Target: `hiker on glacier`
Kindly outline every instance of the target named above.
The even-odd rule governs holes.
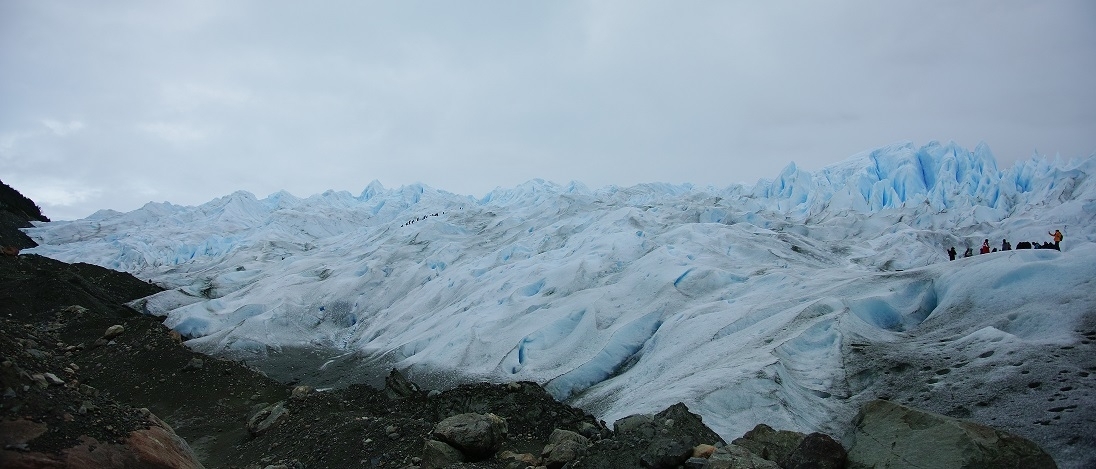
[[[1060,230],[1056,230],[1052,233],[1047,233],[1052,236],[1054,243],[1054,249],[1060,250],[1060,243],[1064,238],[1064,237]]]

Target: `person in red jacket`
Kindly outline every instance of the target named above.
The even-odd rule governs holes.
[[[985,254],[989,253],[991,249],[988,242],[988,239],[985,239],[982,246],[981,245],[980,254]]]

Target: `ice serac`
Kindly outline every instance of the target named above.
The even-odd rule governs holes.
[[[998,170],[995,160],[987,145],[979,144],[972,152],[952,143],[931,142],[919,148],[910,143],[897,144],[865,152],[813,174],[800,170],[793,164],[789,165],[775,181],[757,187],[763,189],[754,193],[775,201],[778,210],[801,214],[818,214],[831,204],[838,208],[870,212],[924,204],[935,210],[977,205],[995,211],[997,219],[1005,217],[1015,201],[1002,195],[1014,195],[1028,191],[1031,187],[1024,176],[1034,170],[1022,164],[1004,173]]]
[[[379,180],[374,179],[374,180],[370,182],[362,192],[359,197],[360,200],[365,201],[382,194],[385,190],[383,186]]]
[[[953,143],[918,146],[905,142],[867,151],[813,172],[791,163],[774,179],[753,185],[712,188],[657,183],[596,189],[535,180],[476,199],[417,184],[390,189],[372,181],[359,196],[337,190],[302,198],[281,191],[262,199],[241,191],[196,207],[154,203],[128,213],[102,211],[87,219],[38,225],[26,231],[41,245],[31,253],[125,270],[170,288],[134,306],[161,317],[201,351],[262,363],[264,356],[294,347],[311,348],[399,368],[414,378],[458,374],[468,380],[534,381],[607,421],[684,402],[729,441],[761,422],[780,428],[843,435],[861,403],[878,397],[1013,430],[1045,447],[1063,467],[1094,467],[1096,440],[1088,438],[1096,413],[1087,403],[1096,395],[1096,297],[1090,293],[1096,268],[1096,157],[1067,161],[1036,156],[1001,170],[985,144],[969,151]],[[949,262],[945,248],[977,250],[985,238],[999,249],[1003,240],[1046,242],[1054,228],[1066,233],[1061,249],[1011,250]]]
[[[776,210],[787,212],[800,212],[805,209],[814,188],[812,176],[809,172],[799,170],[794,163],[789,163],[776,179],[762,192],[763,196],[776,201]]]

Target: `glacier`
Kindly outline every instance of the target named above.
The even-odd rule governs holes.
[[[1064,467],[1096,466],[1096,410],[1096,300],[1091,283],[1096,277],[1096,156],[1066,161],[1037,156],[1001,170],[986,144],[969,151],[955,144],[904,142],[867,151],[814,172],[789,164],[775,179],[721,188],[656,183],[591,189],[577,182],[561,185],[537,179],[476,198],[416,184],[389,190],[374,180],[358,196],[338,190],[301,198],[283,191],[262,199],[240,191],[195,207],[153,202],[127,213],[104,210],[80,220],[44,223],[25,230],[41,246],[27,251],[69,262],[86,262],[129,272],[168,288],[133,305],[183,334],[193,349],[262,366],[304,349],[318,357],[309,379],[329,383],[373,380],[393,367],[438,388],[472,380],[539,382],[555,396],[609,421],[640,412],[655,412],[681,400],[729,441],[761,422],[780,428],[845,435],[860,404],[881,397],[1013,431],[1039,443]],[[1066,234],[1061,249],[1010,250],[949,261],[945,250],[1023,241],[1044,242],[1055,228]]]

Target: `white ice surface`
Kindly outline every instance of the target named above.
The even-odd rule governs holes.
[[[776,180],[722,189],[656,184],[590,190],[578,183],[562,186],[537,180],[477,200],[418,185],[389,190],[374,182],[359,196],[337,191],[300,199],[282,191],[261,200],[243,191],[194,207],[152,203],[130,213],[104,211],[82,220],[42,224],[26,231],[42,245],[29,252],[124,270],[173,288],[140,304],[192,339],[187,344],[204,352],[250,358],[291,345],[356,351],[408,370],[456,370],[467,379],[538,381],[554,394],[609,421],[638,412],[654,412],[681,400],[729,441],[761,422],[780,428],[844,435],[859,404],[879,396],[1005,428],[1038,441],[1065,467],[1096,466],[1093,401],[1096,396],[1096,299],[1091,282],[1096,276],[1096,158],[1066,162],[1034,158],[1002,171],[984,145],[970,152],[953,144],[900,144],[869,151],[812,174],[790,164]],[[1000,252],[949,262],[944,248],[978,248],[982,239],[1041,242],[1056,228],[1066,233],[1062,249]]]

